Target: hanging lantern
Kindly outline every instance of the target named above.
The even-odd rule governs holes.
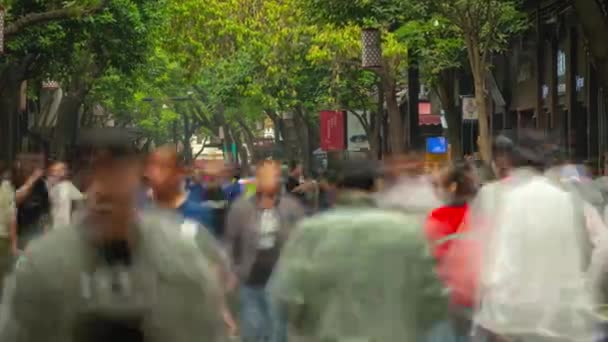
[[[377,69],[381,68],[382,64],[381,32],[378,29],[371,28],[362,30],[362,67],[369,69]]]
[[[4,39],[5,23],[5,19],[6,11],[4,7],[0,6],[0,54],[4,54]]]
[[[60,88],[60,84],[56,81],[47,80],[42,82],[42,89],[51,91],[56,90]]]

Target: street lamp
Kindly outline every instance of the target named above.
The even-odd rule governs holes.
[[[381,69],[382,65],[382,56],[381,37],[381,33],[379,29],[373,28],[362,29],[362,67],[366,69]]]
[[[381,31],[376,28],[367,28],[362,30],[361,34],[362,48],[362,68],[367,69],[372,71],[380,78],[378,86],[378,100],[379,112],[377,116],[377,124],[380,125],[382,132],[378,137],[379,153],[379,157],[380,157],[383,145],[382,138],[388,136],[387,132],[384,132],[384,126],[382,118],[383,117],[382,113],[384,109],[384,97],[381,91],[382,87],[383,70],[383,55],[381,41]]]
[[[56,81],[48,80],[42,82],[42,89],[51,91],[56,90],[60,88],[60,84]]]

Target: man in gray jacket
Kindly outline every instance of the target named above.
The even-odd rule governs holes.
[[[292,228],[305,214],[298,201],[288,195],[280,195],[280,166],[276,163],[267,161],[256,168],[256,195],[252,197],[243,197],[235,203],[228,214],[225,238],[227,250],[232,259],[241,283],[240,294],[241,320],[241,334],[244,342],[285,341],[285,333],[281,315],[272,308],[266,289],[266,285]]]
[[[221,314],[221,293],[210,264],[192,243],[175,234],[176,227],[157,217],[161,214],[136,214],[135,196],[141,176],[140,166],[136,158],[122,142],[102,142],[92,161],[93,178],[87,192],[88,202],[86,215],[77,223],[65,229],[53,231],[31,244],[18,262],[10,285],[3,299],[2,318],[0,325],[0,342],[95,342],[100,341],[159,342],[224,341],[226,336]]]

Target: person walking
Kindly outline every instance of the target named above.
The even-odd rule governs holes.
[[[64,229],[53,230],[28,246],[27,253],[22,256],[11,279],[10,292],[3,299],[6,306],[0,331],[0,341],[36,342],[40,341],[55,342],[76,341],[99,342],[104,341],[190,342],[197,339],[213,342],[226,341],[226,329],[222,323],[221,291],[211,265],[194,245],[175,233],[176,227],[152,212],[138,212],[134,195],[141,183],[141,164],[131,148],[127,137],[110,139],[104,136],[86,143],[95,146],[91,182],[87,190],[87,208],[83,218]]]
[[[477,186],[473,166],[468,162],[456,162],[448,167],[439,174],[437,187],[438,197],[444,201],[444,205],[432,211],[426,220],[425,232],[430,247],[437,263],[437,272],[444,285],[450,292],[450,319],[442,325],[438,325],[435,330],[436,340],[452,339],[465,341],[469,339],[472,323],[472,314],[475,290],[469,278],[468,265],[460,263],[463,259],[458,260],[454,258],[455,250],[471,248],[463,243],[464,239],[457,239],[468,232],[468,228],[466,220],[469,213],[469,204],[476,194]],[[460,251],[465,254],[469,251]]]
[[[45,178],[45,167],[46,159],[43,154],[24,154],[18,157],[15,174],[16,178],[16,184],[17,222],[16,231],[12,232],[13,252],[17,255],[23,251],[31,241],[43,235],[48,229],[50,225],[50,211],[51,207],[48,189]]]
[[[185,178],[185,168],[173,146],[165,146],[157,149],[148,156],[144,173],[152,192],[153,200],[157,207],[168,209],[178,212],[184,220],[186,220],[206,229],[211,229],[212,225],[211,211],[199,202],[192,200],[187,192],[182,185]]]
[[[165,146],[157,149],[148,156],[144,173],[151,187],[155,206],[153,208],[165,215],[171,222],[175,222],[180,228],[179,234],[187,240],[195,242],[198,247],[205,257],[210,260],[225,293],[232,291],[235,282],[225,253],[219,245],[219,241],[213,237],[213,232],[209,230],[210,211],[200,203],[193,202],[181,185],[186,175],[186,171],[174,147],[170,146]],[[223,310],[224,320],[232,335],[236,334],[236,323],[226,305]]]
[[[256,168],[256,194],[250,197],[243,197],[235,202],[228,213],[225,237],[225,244],[228,252],[231,257],[240,282],[241,332],[243,342],[285,342],[283,313],[274,309],[267,291],[267,284],[286,241],[295,225],[305,214],[303,209],[296,199],[287,194],[281,196],[280,181],[281,174],[279,165],[271,161],[265,161]]]
[[[276,302],[288,312],[290,341],[417,341],[423,339],[434,325],[446,319],[447,303],[441,284],[434,273],[434,262],[429,253],[427,243],[422,232],[422,219],[425,215],[415,210],[406,213],[399,210],[378,208],[374,196],[377,173],[369,161],[345,163],[337,180],[338,196],[335,209],[302,221],[292,235],[285,247],[271,281],[271,293]]]
[[[47,184],[49,191],[51,206],[51,219],[53,229],[68,226],[71,222],[75,204],[84,200],[84,196],[74,185],[68,178],[68,167],[66,163],[57,161],[51,164],[48,171]]]
[[[13,258],[13,254],[11,248],[12,244],[11,239],[11,231],[16,231],[16,214],[15,191],[11,181],[11,177],[10,173],[3,163],[0,163],[0,295],[2,292],[4,279],[11,267]]]
[[[484,208],[493,208],[484,215],[493,219],[473,228],[483,246],[477,296],[480,304],[475,313],[475,320],[481,331],[510,340],[533,341],[583,341],[592,339],[596,322],[595,303],[587,279],[587,275],[592,253],[592,241],[586,226],[582,201],[576,194],[563,189],[553,180],[545,175],[550,157],[545,136],[538,132],[520,132],[512,153],[512,169],[500,192],[500,200]]]

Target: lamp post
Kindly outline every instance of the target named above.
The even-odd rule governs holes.
[[[367,28],[362,30],[362,67],[365,69],[379,70],[382,69],[382,57],[381,34],[380,30],[375,28]]]
[[[383,132],[382,134],[378,134],[378,156],[374,156],[380,158],[384,149],[383,136],[385,140],[388,137],[383,118],[384,104],[384,88],[382,80],[383,76],[383,54],[381,40],[381,31],[376,28],[366,28],[361,31],[362,53],[362,68],[365,69],[370,70],[377,74],[379,78],[378,87],[378,108],[379,108],[375,122],[379,127],[379,132]]]
[[[56,90],[60,88],[60,84],[56,81],[48,80],[42,82],[42,89],[52,91]]]

